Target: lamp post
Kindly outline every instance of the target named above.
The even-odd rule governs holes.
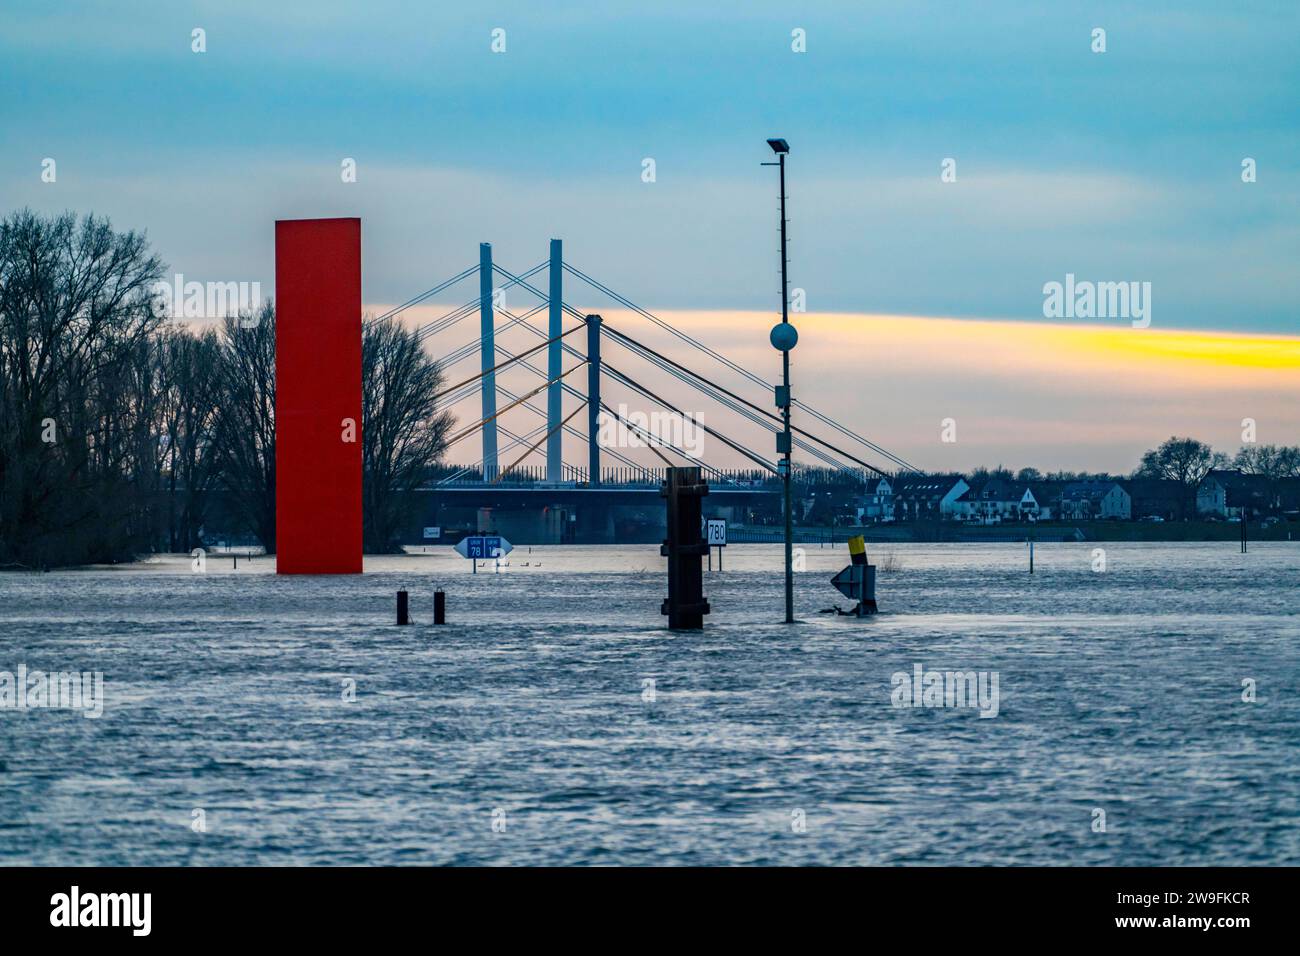
[[[789,352],[797,342],[797,330],[789,321],[787,234],[785,178],[785,160],[790,148],[787,141],[778,137],[766,140],[769,146],[778,157],[777,161],[762,164],[779,166],[782,317],[781,323],[773,327],[770,334],[770,343],[783,354],[783,383],[776,388],[775,405],[782,410],[783,429],[777,436],[777,451],[780,456],[779,469],[783,480],[784,502],[785,580],[785,623],[793,623],[793,570],[791,460],[792,442],[790,415],[791,409]]]

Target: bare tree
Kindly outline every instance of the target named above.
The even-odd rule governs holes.
[[[1244,473],[1272,478],[1300,477],[1300,446],[1252,445],[1243,445],[1234,457],[1233,466]]]
[[[65,214],[47,219],[25,209],[0,222],[0,562],[46,565],[125,559],[137,542],[133,513],[139,505],[138,487],[130,470],[141,428],[140,354],[160,320],[150,308],[149,292],[164,268],[141,233],[116,233],[106,219]]]
[[[221,345],[215,330],[210,329],[195,333],[172,326],[157,341],[158,372],[157,387],[161,396],[159,418],[166,487],[166,538],[169,551],[188,551],[201,544],[200,530],[203,526],[211,493],[218,479],[214,434],[220,385]]]
[[[1196,488],[1212,469],[1227,467],[1227,458],[1223,454],[1214,452],[1210,445],[1191,438],[1180,438],[1175,436],[1168,439],[1156,449],[1149,450],[1143,455],[1137,477],[1161,478],[1175,481],[1181,486],[1183,503],[1183,517],[1194,513]]]
[[[412,516],[416,504],[414,490],[436,466],[443,451],[453,419],[449,412],[439,412],[434,397],[442,385],[442,373],[434,361],[422,348],[415,332],[406,330],[393,319],[365,322],[362,341],[363,417],[362,429],[364,542],[367,552],[383,553],[397,550],[400,533]]]
[[[269,554],[276,548],[275,423],[275,316],[273,303],[265,302],[256,316],[227,317],[220,333],[219,399],[214,412],[214,441],[221,486],[228,492],[232,511],[247,529],[259,538]]]

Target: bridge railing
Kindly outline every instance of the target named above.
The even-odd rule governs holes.
[[[493,486],[504,489],[565,486],[589,486],[587,468],[565,464],[561,482],[547,481],[545,465],[518,466],[502,475],[491,474],[485,475],[482,468],[461,469],[446,469],[445,473],[433,475],[425,484],[426,488],[476,487]],[[600,486],[610,488],[658,488],[665,480],[666,472],[663,468],[611,466],[601,469]],[[756,470],[736,469],[706,469],[706,479],[717,489],[737,489],[760,488],[772,483],[770,477]]]

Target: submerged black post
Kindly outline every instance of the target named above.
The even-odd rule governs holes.
[[[1241,518],[1241,553],[1247,553],[1248,516],[1248,510],[1243,507]]]
[[[445,625],[445,592],[440,589],[435,591],[434,596],[434,625]]]
[[[711,611],[702,593],[702,557],[709,553],[709,546],[701,535],[702,498],[709,493],[709,486],[702,480],[700,467],[668,467],[665,483],[661,486],[661,494],[666,500],[668,538],[661,547],[661,554],[668,558],[668,596],[661,605],[661,613],[667,615],[669,629],[702,629],[704,615]]]
[[[408,609],[408,592],[404,590],[397,592],[397,625],[407,625],[410,623]]]

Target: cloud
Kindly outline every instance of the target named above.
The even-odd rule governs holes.
[[[1093,325],[814,313],[794,316],[802,337],[792,356],[792,381],[796,397],[912,463],[933,470],[991,464],[1129,472],[1143,451],[1172,434],[1191,434],[1231,452],[1239,445],[1242,418],[1255,418],[1263,442],[1300,444],[1300,337],[1193,332]],[[740,312],[658,312],[659,316],[773,384],[780,379],[779,355],[767,344],[768,315]],[[612,344],[605,348],[605,360],[683,409],[770,458],[772,436]],[[635,312],[592,305],[609,324],[768,410],[771,393],[699,355]],[[439,356],[478,337],[475,317],[430,342]],[[498,343],[516,353],[544,338],[516,329],[499,337]],[[415,307],[406,317],[416,325],[449,312],[452,300],[444,305]],[[541,381],[523,370],[502,373],[502,382],[518,392]],[[606,396],[649,411],[653,407],[628,390],[610,382]],[[846,440],[797,411],[794,422],[843,446]],[[472,357],[447,373],[452,383],[478,370]],[[541,421],[521,408],[510,419],[521,431]],[[942,420],[956,419],[958,442],[941,442]],[[741,458],[718,444],[710,452],[720,461],[742,466]],[[882,466],[889,463],[859,446],[845,449]],[[510,308],[519,314],[535,304],[518,296]],[[580,444],[570,438],[566,454],[581,454]],[[531,320],[537,330],[546,327],[544,314]],[[468,414],[477,399],[470,399],[461,414]]]

